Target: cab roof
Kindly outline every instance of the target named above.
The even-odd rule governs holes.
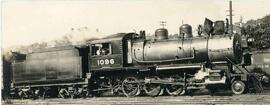
[[[131,38],[135,35],[138,35],[135,33],[119,33],[112,35],[99,39],[91,41],[90,43],[94,43],[92,44],[97,43],[101,43],[113,41],[122,40],[125,38]]]

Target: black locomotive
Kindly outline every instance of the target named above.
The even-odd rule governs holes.
[[[212,92],[220,88],[219,86],[231,87],[232,92],[236,94],[242,94],[250,87],[252,75],[244,68],[245,64],[242,59],[242,54],[241,37],[237,34],[228,34],[227,29],[223,21],[216,21],[213,26],[206,21],[204,28],[205,36],[202,35],[197,37],[192,37],[192,29],[190,25],[185,24],[180,27],[180,31],[179,38],[172,39],[168,38],[168,31],[164,28],[156,29],[154,38],[147,40],[145,37],[145,32],[141,30],[140,34],[134,33],[120,33],[96,40],[91,41],[85,45],[79,46],[69,46],[54,48],[42,49],[29,54],[13,62],[12,65],[13,72],[12,79],[12,93],[14,96],[27,97],[50,96],[71,97],[80,97],[92,95],[98,95],[107,92],[115,94],[123,94],[129,97],[144,94],[151,96],[157,96],[166,93],[170,95],[182,95],[186,93],[190,90],[199,89],[208,89]]]

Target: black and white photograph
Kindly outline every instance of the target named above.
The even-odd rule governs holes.
[[[1,66],[1,105],[7,105],[270,105],[270,0],[0,0],[0,4]]]

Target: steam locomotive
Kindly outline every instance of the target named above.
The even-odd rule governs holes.
[[[245,63],[242,59],[243,52],[241,42],[241,36],[237,34],[228,33],[224,21],[217,21],[213,24],[207,20],[204,25],[204,35],[193,37],[191,25],[185,24],[179,27],[179,37],[173,39],[169,38],[167,29],[161,28],[156,30],[154,38],[150,39],[146,39],[144,30],[139,33],[120,33],[103,38],[91,41],[84,45],[76,46],[69,46],[41,49],[25,55],[17,55],[17,59],[12,64],[12,95],[25,98],[50,96],[51,97],[83,97],[91,95],[98,95],[107,92],[114,94],[123,94],[128,97],[132,97],[144,94],[151,96],[157,96],[165,94],[176,96],[186,94],[191,91],[197,89],[208,89],[212,92],[224,86],[230,87],[234,94],[242,94],[252,86],[253,82],[259,81],[244,68]]]

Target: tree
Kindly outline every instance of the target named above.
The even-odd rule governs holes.
[[[265,49],[270,48],[270,15],[268,15],[260,19],[254,20],[253,19],[246,22],[242,28],[241,31],[241,33],[248,36],[249,37],[254,39],[253,45],[255,46],[251,46],[251,47],[259,49]]]

